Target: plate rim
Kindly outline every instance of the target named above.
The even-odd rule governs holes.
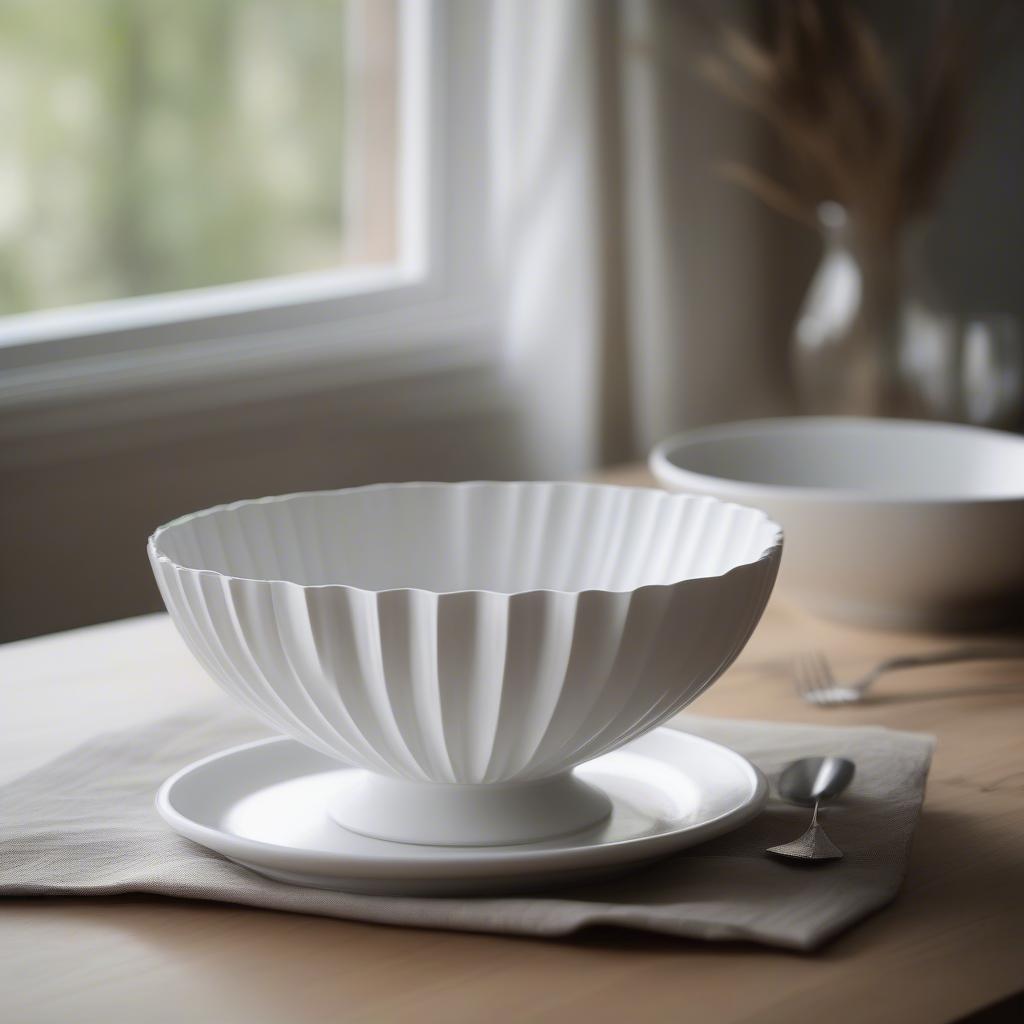
[[[215,764],[260,748],[290,743],[302,749],[310,749],[291,737],[280,735],[261,738],[218,751],[185,765],[161,783],[155,799],[156,810],[167,825],[183,837],[258,872],[260,866],[251,860],[254,852],[270,870],[279,866],[290,871],[309,872],[328,878],[357,877],[369,879],[406,878],[414,874],[423,880],[448,878],[453,871],[489,874],[498,869],[543,873],[565,867],[579,867],[652,860],[664,854],[711,840],[744,824],[761,813],[769,796],[766,776],[743,755],[725,745],[671,726],[659,726],[610,753],[628,750],[634,744],[656,734],[673,736],[673,741],[711,748],[727,756],[746,777],[751,789],[741,803],[715,817],[660,832],[604,842],[537,848],[530,844],[481,847],[416,846],[408,843],[407,849],[431,851],[421,857],[331,852],[252,839],[201,823],[173,805],[173,790],[184,778]],[[699,832],[699,840],[686,842]],[[389,843],[400,849],[405,844]]]

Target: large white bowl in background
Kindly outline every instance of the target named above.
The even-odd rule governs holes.
[[[1024,601],[1024,437],[968,426],[880,419],[803,417],[733,423],[690,431],[663,442],[652,451],[649,468],[669,490],[706,495],[762,508],[786,530],[787,556],[780,578],[780,592],[819,614],[867,625],[898,628],[943,628],[985,625],[1017,616]]]
[[[584,828],[609,813],[607,796],[575,777],[570,770],[652,729],[692,701],[732,663],[758,622],[774,582],[781,552],[781,531],[761,511],[650,490],[581,484],[469,483],[386,485],[241,502],[185,516],[155,531],[147,548],[165,602],[186,643],[216,681],[274,727],[317,750],[360,768],[330,805],[333,818],[352,830],[385,839],[448,845],[523,842]]]

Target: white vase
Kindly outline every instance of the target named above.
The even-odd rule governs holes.
[[[1018,426],[1024,415],[1024,350],[1017,320],[1006,314],[957,315],[945,310],[923,271],[922,234],[917,227],[889,232],[869,231],[837,203],[827,202],[818,209],[824,252],[797,318],[791,352],[793,378],[802,412],[831,415],[887,416],[943,420],[998,427]]]

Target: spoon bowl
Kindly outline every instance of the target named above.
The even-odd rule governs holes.
[[[851,782],[855,773],[855,766],[853,762],[843,758],[827,756],[804,758],[793,762],[786,767],[779,779],[777,788],[780,796],[788,802],[802,806],[813,807],[817,802],[830,800],[842,793]]]

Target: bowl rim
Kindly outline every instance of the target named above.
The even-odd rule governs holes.
[[[935,434],[954,434],[991,439],[1024,449],[1024,436],[973,425],[920,420],[843,416],[786,416],[726,422],[692,429],[675,434],[655,445],[648,456],[648,468],[659,482],[667,486],[693,486],[699,494],[711,490],[728,496],[727,500],[743,503],[755,502],[760,498],[795,499],[812,503],[829,503],[886,507],[900,506],[927,507],[1013,504],[1024,501],[1024,488],[1017,494],[993,495],[970,495],[940,494],[915,496],[822,486],[807,486],[749,481],[703,473],[681,467],[673,459],[674,453],[692,442],[747,436],[754,433],[779,432],[784,428],[841,427],[867,426],[874,429],[891,430],[922,429]]]
[[[761,509],[707,495],[681,494],[658,487],[642,487],[585,481],[516,481],[471,480],[457,482],[435,481],[387,482],[333,489],[300,491],[223,503],[179,516],[157,527],[147,540],[147,552],[154,563],[169,567],[176,572],[215,577],[222,580],[276,586],[285,585],[304,590],[340,590],[370,595],[397,593],[420,593],[436,597],[475,594],[483,594],[509,599],[531,594],[551,594],[577,597],[591,593],[626,595],[654,589],[667,588],[713,579],[726,579],[734,574],[780,558],[784,540],[783,528]],[[650,583],[624,589],[592,587],[567,590],[540,587],[517,590],[495,590],[484,588],[442,590],[414,587],[367,588],[345,583],[304,584],[288,579],[240,576],[208,568],[199,568],[179,563],[159,548],[160,537],[170,529],[221,512],[231,512],[243,507],[279,503],[311,496],[326,496],[380,490],[411,489],[426,487],[457,488],[492,487],[516,487],[569,487],[593,490],[611,490],[653,493],[663,500],[682,501],[704,501],[725,507],[737,507],[757,514],[765,524],[774,529],[774,535],[757,557],[748,559],[722,573],[685,577],[664,583]]]

